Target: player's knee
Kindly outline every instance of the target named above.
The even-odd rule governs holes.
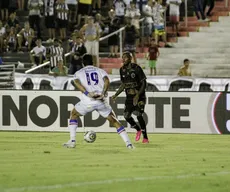
[[[78,114],[78,113],[75,108],[71,111],[70,115],[70,119],[77,119],[79,115]]]
[[[127,119],[131,118],[131,114],[129,112],[125,112],[124,114],[124,118]]]
[[[112,115],[111,115],[107,118],[111,125],[114,126],[114,125],[117,121],[117,119]]]

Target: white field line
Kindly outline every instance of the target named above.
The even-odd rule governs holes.
[[[142,177],[124,178],[107,180],[89,181],[84,182],[80,182],[65,184],[61,184],[42,186],[31,186],[27,187],[11,188],[5,189],[4,192],[14,192],[33,191],[43,191],[55,189],[61,189],[73,187],[85,186],[96,185],[107,184],[111,184],[123,182],[143,181],[165,179],[182,179],[202,176],[204,177],[209,176],[228,175],[230,174],[230,171],[225,171],[221,172],[218,172],[201,174],[193,174],[169,176],[158,176]]]

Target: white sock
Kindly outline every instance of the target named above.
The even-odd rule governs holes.
[[[124,142],[125,142],[126,146],[130,144],[132,144],[126,131],[125,132],[125,128],[123,126],[119,128],[118,127],[117,131],[119,135],[120,135]]]
[[[70,120],[68,128],[69,128],[70,134],[70,139],[72,142],[76,142],[76,131],[78,123],[77,120]]]

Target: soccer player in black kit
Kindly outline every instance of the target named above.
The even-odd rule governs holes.
[[[120,78],[122,83],[117,91],[115,95],[111,96],[114,101],[117,97],[124,89],[126,93],[125,109],[124,112],[124,116],[126,120],[131,126],[131,127],[136,129],[137,130],[136,137],[136,141],[139,141],[141,136],[141,132],[143,135],[143,139],[142,143],[149,143],[149,142],[146,129],[146,124],[143,118],[144,109],[146,101],[145,88],[146,90],[146,77],[142,69],[138,64],[132,63],[132,54],[129,52],[125,52],[122,57],[123,61],[123,65],[120,69]],[[140,126],[135,122],[132,116],[132,115],[134,111],[137,116],[138,121],[140,125]]]

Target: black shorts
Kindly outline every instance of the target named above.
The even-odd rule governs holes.
[[[83,15],[89,15],[91,6],[92,5],[79,3],[78,6],[78,14]]]
[[[51,29],[51,28],[54,29],[55,27],[55,17],[53,16],[46,16],[45,19],[45,24],[46,28]]]
[[[135,107],[133,104],[133,98],[135,97],[127,97],[125,103],[125,108],[124,112],[127,113],[127,112],[131,114],[131,113],[135,112],[144,113],[144,110],[146,102],[146,98],[144,97],[140,98],[137,105]]]
[[[1,0],[0,4],[2,5],[0,5],[1,9],[8,9],[9,7],[10,1],[8,0]]]
[[[108,45],[111,46],[118,46],[119,44],[119,39],[118,35],[115,35],[108,38]]]
[[[73,12],[77,10],[77,5],[72,4],[68,4],[68,9]]]
[[[60,28],[67,28],[68,26],[68,20],[64,20],[58,19],[57,21],[59,29]]]

